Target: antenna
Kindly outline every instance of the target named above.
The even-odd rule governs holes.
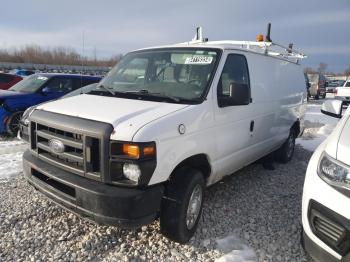
[[[83,94],[83,79],[84,63],[85,47],[85,33],[83,29],[82,34],[82,52],[81,67],[81,94]]]
[[[267,28],[267,33],[265,38],[266,40],[266,42],[272,42],[271,38],[270,37],[271,27],[271,23],[268,23]]]

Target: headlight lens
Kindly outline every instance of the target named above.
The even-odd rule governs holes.
[[[350,189],[350,167],[332,158],[325,153],[324,153],[319,164],[318,172],[319,176],[325,180],[327,182],[332,184],[336,186],[346,187]]]
[[[131,163],[125,163],[123,166],[123,173],[126,178],[132,181],[137,182],[138,182],[141,175],[141,171],[139,167],[139,165]]]
[[[22,116],[21,120],[25,125],[29,125],[29,117],[32,113],[35,110],[36,106],[32,106],[28,108],[24,111],[24,112]]]

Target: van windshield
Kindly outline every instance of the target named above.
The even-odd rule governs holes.
[[[198,100],[204,95],[208,85],[214,73],[214,69],[218,59],[218,52],[214,49],[189,49],[180,48],[176,49],[163,49],[142,51],[128,54],[115,66],[101,82],[99,86],[103,86],[103,89],[117,96],[122,95],[124,98],[127,93],[127,98],[149,100],[153,100],[158,97],[160,101],[166,100],[172,102],[194,101]]]
[[[26,78],[22,80],[10,88],[9,90],[14,91],[20,92],[33,93],[39,90],[43,85],[43,84],[47,82],[49,78],[45,76],[39,75],[31,75]]]

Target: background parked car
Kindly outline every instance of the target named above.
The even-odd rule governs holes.
[[[12,70],[8,73],[15,75],[21,76],[22,77],[26,77],[30,75],[35,74],[35,72],[31,70],[19,69],[14,69]]]
[[[338,85],[338,81],[327,81],[326,84],[326,93],[334,93],[336,89],[336,87],[340,86]]]
[[[350,129],[350,108],[342,115],[342,106],[343,102],[338,100],[327,100],[322,107],[322,112],[328,115],[339,118],[342,117],[337,126],[324,143],[321,144],[315,151],[309,163],[306,174],[303,193],[302,207],[303,243],[304,247],[314,261],[320,262],[339,261],[350,261],[350,211],[349,207],[350,203],[350,141],[349,137]]]
[[[315,74],[307,74],[309,81],[310,85],[309,92],[309,97],[314,97],[316,100],[320,98],[320,97],[325,98],[326,96],[326,79],[324,75],[317,73]]]
[[[28,142],[29,140],[29,132],[28,128],[29,122],[29,117],[31,114],[39,104],[30,107],[25,110],[22,116],[20,121],[19,126],[18,138],[23,139],[23,140]],[[78,95],[87,93],[96,88],[98,84],[99,83],[95,83],[88,85],[77,89],[65,95],[58,99],[62,99]],[[43,104],[42,102],[40,105]]]
[[[343,86],[339,87],[336,88],[336,98],[341,100],[344,101],[345,104],[350,104],[350,80],[347,80],[344,84]]]
[[[26,78],[22,81],[13,86],[8,91],[0,90],[0,133],[7,133],[13,136],[18,134],[19,122],[23,113],[28,107],[51,100],[56,99],[83,86],[93,83],[99,82],[101,78],[99,77],[75,75],[63,74],[35,74]]]
[[[15,75],[3,73],[0,73],[0,89],[5,90],[6,90],[15,84],[22,80],[22,77]]]

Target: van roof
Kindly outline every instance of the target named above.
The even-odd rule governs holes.
[[[218,41],[192,41],[168,45],[150,47],[137,50],[137,51],[154,49],[175,48],[211,48],[225,50],[236,50],[254,53],[257,54],[261,54],[295,63],[299,63],[299,59],[300,60],[307,57],[304,54],[298,51],[290,49],[279,44],[271,42],[269,42],[261,41],[263,42],[249,41],[222,40]]]

